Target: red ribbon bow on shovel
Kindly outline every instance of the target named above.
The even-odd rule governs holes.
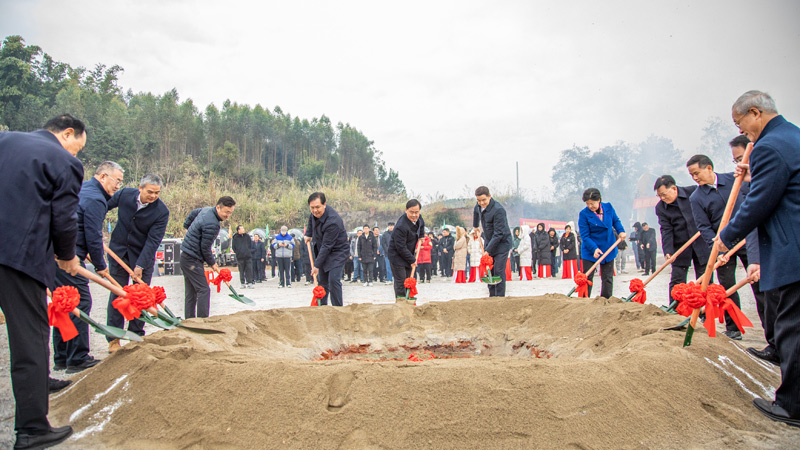
[[[230,282],[232,279],[232,275],[229,269],[224,268],[219,271],[217,276],[213,279],[212,283],[216,285],[217,293],[221,293],[221,284],[224,282]]]
[[[415,298],[418,293],[418,292],[416,288],[417,282],[416,278],[406,278],[404,281],[404,287],[409,290],[409,298]]]
[[[315,286],[313,290],[313,296],[311,306],[318,306],[318,300],[319,300],[325,297],[326,293],[324,287],[320,286]]]
[[[156,305],[156,295],[148,285],[142,284],[135,284],[122,287],[126,293],[126,297],[119,297],[112,302],[112,306],[120,312],[126,320],[130,321],[141,316],[141,310],[147,309]]]
[[[55,326],[60,331],[63,341],[68,341],[79,334],[68,314],[78,306],[80,299],[79,291],[73,286],[62,286],[54,290],[52,296],[52,300],[48,307],[48,317],[50,326]]]
[[[646,301],[646,293],[644,289],[644,284],[642,280],[637,278],[635,278],[630,281],[629,289],[631,293],[637,293],[630,301],[637,302],[643,305]]]
[[[588,286],[593,284],[593,282],[589,281],[587,275],[582,272],[579,272],[575,274],[574,280],[577,286],[576,290],[578,297],[584,298],[588,298]]]

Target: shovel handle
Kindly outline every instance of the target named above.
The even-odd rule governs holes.
[[[131,277],[134,281],[142,284],[146,284],[137,276],[136,276],[134,271],[117,255],[104,243],[104,248],[107,254],[109,254]]]
[[[643,287],[647,285],[653,279],[662,271],[668,266],[674,262],[680,254],[688,248],[696,240],[702,235],[699,231],[684,244],[663,264],[652,274],[651,274],[643,284]]]
[[[78,274],[102,286],[111,292],[120,297],[125,297],[126,295],[125,291],[107,281],[98,275],[90,271],[83,267],[79,266],[78,269]]]
[[[725,254],[725,258],[729,259],[730,258],[740,249],[745,245],[746,245],[746,239],[743,239]],[[714,271],[718,268],[722,265],[723,265],[721,261],[717,260],[714,265]]]
[[[605,253],[603,253],[601,257],[594,263],[586,273],[587,276],[595,270],[596,268],[614,248],[616,248],[618,244],[622,241],[622,238],[618,238],[609,248]]]
[[[415,251],[415,260],[414,267],[412,267],[412,269],[411,274],[409,278],[414,278],[418,257],[421,247],[421,239],[418,239]]]
[[[314,269],[315,269],[313,251],[311,245],[311,241],[307,242],[306,243],[308,249],[312,273]],[[314,274],[313,277],[315,287],[318,285],[317,276],[318,275]]]

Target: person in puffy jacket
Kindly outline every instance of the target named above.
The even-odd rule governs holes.
[[[512,247],[510,260],[511,270],[513,272],[519,271],[519,257],[518,248],[521,241],[521,227],[515,227],[512,231]]]
[[[467,249],[469,256],[470,270],[470,274],[468,282],[472,283],[477,281],[479,277],[484,277],[486,273],[479,273],[480,267],[480,260],[483,254],[484,248],[479,228],[473,228],[468,237],[467,238]]]
[[[576,235],[572,232],[572,228],[569,224],[565,226],[565,231],[560,240],[560,247],[562,254],[563,263],[562,270],[562,279],[573,278],[578,271],[578,256],[576,242]]]
[[[293,237],[288,232],[288,227],[282,226],[279,234],[275,238],[272,244],[272,248],[275,255],[278,267],[279,288],[287,287],[291,288],[291,277],[290,268],[294,250],[295,243]]]
[[[252,251],[254,246],[250,236],[240,224],[237,228],[237,232],[232,239],[232,249],[235,254],[239,270],[239,275],[242,289],[254,286],[253,282]]]
[[[363,232],[357,240],[357,252],[359,256],[362,267],[362,272],[364,279],[364,286],[372,286],[372,284],[374,273],[374,267],[379,245],[378,240],[371,231],[369,225],[365,225],[361,228]]]
[[[550,240],[551,266],[552,277],[556,277],[558,272],[558,266],[557,255],[559,247],[559,239],[557,233],[555,229],[551,227],[548,231],[548,235]]]
[[[520,280],[527,280],[529,281],[533,279],[532,266],[532,246],[530,234],[530,227],[524,224],[521,228],[521,238],[520,243],[517,249],[519,254],[520,274]]]
[[[539,223],[533,237],[532,243],[538,265],[538,278],[549,278],[551,275],[551,261],[550,238],[547,232],[546,233],[544,223]]]
[[[464,228],[457,226],[456,229],[456,241],[454,245],[454,252],[453,263],[454,279],[455,283],[466,283],[466,278],[465,274],[467,253],[467,245],[466,232]]]

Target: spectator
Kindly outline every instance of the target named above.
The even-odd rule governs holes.
[[[294,245],[292,255],[292,281],[299,283],[301,280],[302,269],[301,252],[301,248],[303,246],[299,238],[293,236]]]
[[[477,281],[479,277],[483,277],[486,275],[478,272],[480,271],[479,263],[484,251],[483,241],[480,235],[480,228],[473,228],[468,239],[467,252],[468,250],[468,257],[470,264],[470,271],[469,282],[472,283]]]
[[[520,280],[525,280],[529,281],[533,279],[532,267],[533,255],[531,247],[530,227],[527,225],[522,225],[520,229],[520,237],[521,235],[520,243],[518,247],[518,251],[520,268]]]
[[[642,229],[639,235],[640,247],[644,254],[644,266],[645,270],[644,275],[646,276],[651,273],[655,272],[657,245],[655,230],[650,228],[648,224],[645,221],[642,225]]]
[[[237,228],[237,232],[233,237],[231,247],[236,256],[239,271],[239,275],[242,288],[253,287],[253,282],[252,259],[252,254],[251,250],[253,246],[251,238],[245,231],[244,227],[240,224]]]
[[[417,260],[417,276],[422,284],[425,282],[427,276],[427,282],[431,282],[431,251],[432,245],[429,237],[424,235],[420,247],[420,251]]]
[[[364,282],[364,286],[372,286],[372,281],[374,273],[373,271],[378,248],[378,244],[377,240],[367,224],[362,227],[362,232],[357,241],[357,253],[361,263]]]
[[[627,243],[624,239],[617,245],[618,254],[615,260],[616,269],[618,273],[627,273],[625,269],[626,267],[626,257]]]
[[[350,256],[345,263],[343,271],[343,279],[346,274],[346,281],[352,281],[352,277],[354,269],[354,265],[353,263],[352,256]],[[352,248],[353,242],[355,238],[348,236],[347,242],[349,248]]]
[[[355,283],[364,278],[358,250],[358,243],[363,233],[363,229],[357,230],[355,239],[351,240],[350,245],[350,251],[351,259],[353,263],[353,276],[351,282]]]
[[[289,235],[287,226],[282,226],[279,234],[275,238],[272,245],[272,249],[276,256],[278,268],[279,288],[291,288],[291,269],[290,269],[294,246],[295,246],[293,237]]]
[[[455,273],[454,279],[456,283],[466,283],[466,278],[465,274],[467,253],[467,241],[465,236],[466,232],[463,227],[457,226],[456,229],[456,237],[454,246],[453,269]]]
[[[636,266],[637,270],[644,271],[644,258],[643,253],[640,247],[640,235],[642,227],[640,222],[635,222],[632,227],[633,229],[628,239],[631,243],[635,259]]]
[[[382,246],[386,270],[386,283],[389,284],[393,282],[393,276],[390,262],[388,256],[388,250],[392,236],[394,228],[394,222],[389,222],[386,230],[381,236],[381,246]]]
[[[385,283],[386,277],[386,266],[385,251],[382,245],[380,231],[379,227],[375,226],[373,229],[373,233],[377,242],[378,248],[375,264],[374,279],[376,281],[380,281],[381,283]]]
[[[511,263],[511,271],[515,272],[519,271],[521,275],[520,264],[520,258],[518,248],[521,242],[521,235],[520,237],[521,228],[516,226],[513,230],[512,240]]]
[[[579,213],[579,227],[583,244],[581,250],[582,264],[587,270],[616,242],[615,230],[620,238],[625,239],[626,235],[621,223],[611,203],[602,203],[601,194],[596,188],[589,188],[584,192],[582,197],[587,206]],[[615,245],[604,261],[600,263],[600,271],[602,283],[601,296],[609,299],[613,294],[613,283],[614,261],[617,251]],[[594,276],[594,272],[586,274],[590,283]],[[588,295],[591,297],[592,285],[588,285]]]
[[[266,247],[264,241],[259,234],[254,234],[254,256],[253,260],[254,274],[253,280],[257,283],[261,283],[266,279],[265,272],[266,260],[267,262]]]
[[[443,276],[448,278],[452,276],[452,259],[454,252],[454,245],[455,241],[454,237],[450,235],[450,230],[446,228],[441,231],[443,236],[439,242],[439,247],[442,252],[442,256],[441,260]]]
[[[437,235],[438,249],[438,263],[440,276],[443,277],[445,276],[445,269],[443,263],[444,254],[442,250],[442,241],[443,235],[441,232]],[[466,264],[469,266],[469,259]]]
[[[268,249],[270,263],[271,269],[271,278],[275,278],[276,276],[277,264],[276,254],[272,249],[272,245],[274,245],[275,241],[275,237],[273,237],[271,241],[270,245]]]
[[[551,269],[550,237],[546,231],[544,223],[539,223],[532,242],[536,253],[536,258],[538,265],[538,278],[548,278],[552,276]]]
[[[431,249],[431,272],[432,276],[436,276],[439,263],[441,259],[441,251],[439,241],[433,232],[429,232],[428,236],[431,241],[432,248]]]
[[[301,261],[303,269],[303,273],[305,277],[305,281],[304,285],[308,285],[312,283],[313,279],[311,275],[311,267],[309,254],[308,249],[308,245],[301,240],[298,245],[300,246],[301,257]]]
[[[578,271],[578,266],[577,261],[578,257],[578,253],[576,249],[576,235],[572,232],[572,228],[569,224],[565,226],[565,231],[560,240],[560,247],[563,255],[562,278],[563,279],[573,278]]]
[[[548,235],[550,240],[551,266],[551,271],[552,277],[556,277],[558,270],[558,263],[556,257],[558,251],[559,245],[559,239],[555,229],[551,227],[548,231]]]

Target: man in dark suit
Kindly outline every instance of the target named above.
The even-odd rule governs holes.
[[[662,249],[667,260],[693,236],[697,233],[697,226],[695,222],[689,198],[698,186],[678,187],[673,177],[669,175],[663,175],[656,180],[654,187],[657,195],[660,199],[655,208],[661,231]],[[671,293],[674,286],[681,283],[686,283],[687,279],[689,266],[694,265],[695,279],[699,279],[704,272],[709,254],[708,245],[699,237],[691,245],[678,256],[671,266],[671,277],[668,294],[671,303],[673,299]]]
[[[118,220],[109,240],[109,249],[122,259],[133,270],[136,277],[149,285],[153,274],[155,254],[164,236],[169,219],[169,210],[159,198],[162,186],[162,178],[153,174],[146,174],[141,180],[138,188],[125,188],[118,191],[108,202],[108,210],[118,208]],[[125,320],[121,313],[113,307],[112,302],[118,297],[112,293],[109,297],[107,309],[107,325],[123,329]],[[129,281],[129,273],[117,263],[115,259],[109,258],[109,273],[120,285],[125,286]],[[137,318],[128,323],[128,330],[140,336],[144,335],[144,322]],[[119,339],[107,338],[110,354],[119,349]]]
[[[690,202],[697,227],[710,250],[717,233],[735,179],[733,173],[715,173],[713,163],[706,155],[694,155],[687,163],[688,172],[699,186],[690,197]],[[717,269],[717,273],[720,284],[727,289],[735,285],[736,257],[740,259],[746,269],[748,265],[748,253],[753,253],[755,249],[748,250],[743,248],[738,251],[731,260]],[[736,340],[741,340],[742,336],[730,315],[725,312],[726,330],[725,334],[730,338]],[[749,190],[749,183],[743,183],[735,202],[732,213],[735,215]],[[748,241],[747,247],[757,246],[757,238],[754,234]],[[740,299],[738,293],[734,293],[730,298],[739,307]]]
[[[77,274],[79,259],[75,253],[78,230],[76,213],[84,168],[75,156],[84,147],[87,137],[84,123],[70,115],[61,115],[52,119],[40,130],[28,133],[16,132],[0,132],[0,190],[5,193],[0,199],[0,236],[0,288],[0,305],[5,315],[8,337],[12,389],[16,403],[14,428],[17,434],[15,448],[22,449],[55,445],[69,437],[72,427],[52,428],[48,420],[49,326],[48,322],[46,288],[53,288],[55,274],[54,253],[59,269],[70,275]]]
[[[326,198],[323,192],[315,192],[308,197],[308,204],[311,211],[305,233],[305,243],[312,242],[312,250],[314,254],[312,276],[318,275],[318,284],[325,288],[326,295],[318,301],[318,305],[327,305],[329,295],[333,306],[343,306],[342,277],[345,262],[350,258],[350,246],[348,242],[348,236],[341,217],[333,208],[326,205]]]
[[[504,297],[506,278],[505,272],[507,259],[512,245],[512,239],[505,209],[496,201],[492,198],[488,188],[482,185],[476,189],[475,194],[477,201],[473,215],[473,227],[481,226],[483,230],[484,243],[484,254],[490,255],[493,259],[492,276],[500,277],[500,283],[493,285],[488,285],[489,297]],[[471,265],[477,265],[481,262],[470,261]]]
[[[93,177],[82,184],[77,212],[78,222],[78,233],[76,247],[76,254],[81,260],[90,259],[98,275],[105,276],[109,274],[105,259],[105,252],[103,246],[103,226],[108,207],[108,202],[122,185],[123,179],[123,170],[116,162],[106,161],[98,166]],[[99,364],[99,360],[90,355],[89,329],[87,324],[76,317],[70,317],[78,330],[78,336],[68,341],[63,340],[60,331],[53,330],[54,364],[55,371],[66,369],[68,374],[79,372]],[[78,275],[73,276],[62,270],[56,270],[55,286],[73,286],[80,292],[80,302],[78,308],[88,315],[91,313],[92,301],[88,279]]]
[[[445,228],[442,231],[442,237],[439,241],[439,249],[441,252],[441,269],[444,277],[449,278],[453,276],[452,267],[452,263],[454,252],[455,238],[450,233],[449,229]]]
[[[732,108],[733,121],[743,134],[755,143],[750,159],[751,190],[733,219],[720,235],[717,245],[723,252],[754,230],[758,230],[761,265],[758,269],[761,287],[765,291],[773,291],[773,297],[768,300],[776,302],[776,317],[774,321],[775,342],[780,359],[782,382],[776,391],[774,402],[756,397],[754,404],[758,410],[771,419],[800,427],[800,273],[797,269],[797,259],[800,254],[800,237],[796,230],[800,229],[800,129],[779,115],[774,101],[768,94],[758,91],[749,91],[738,98]],[[736,170],[747,170],[747,166],[741,166]]]
[[[644,275],[655,272],[656,268],[657,241],[656,236],[655,229],[650,228],[648,223],[644,222],[642,224],[642,229],[640,233],[640,245],[645,257],[644,260],[645,270]]]
[[[423,238],[425,225],[421,213],[421,203],[415,199],[410,199],[406,204],[405,214],[398,219],[391,236],[387,253],[392,268],[395,296],[397,301],[405,299],[405,289],[404,285],[405,279],[410,277],[412,269],[418,265],[415,255],[418,240]]]

